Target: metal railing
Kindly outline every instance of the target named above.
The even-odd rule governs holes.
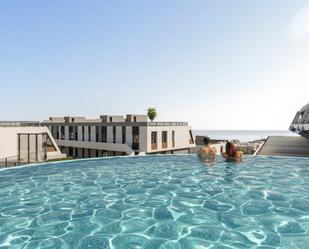
[[[188,122],[147,122],[147,125],[150,126],[188,126]]]
[[[21,127],[36,126],[40,126],[40,122],[36,121],[0,121],[0,127]]]
[[[12,156],[10,157],[1,158],[0,161],[0,168],[6,167],[10,167],[14,166],[23,165],[30,163],[31,162],[20,160],[19,161],[18,156]]]
[[[35,163],[47,161],[47,151],[43,151],[39,150],[38,152],[31,152],[30,151],[29,156],[26,160],[26,158],[19,158],[19,156],[12,156],[8,157],[0,158],[0,168],[16,166],[28,164],[33,163]]]
[[[290,128],[294,128],[294,129],[302,131],[303,130],[309,130],[309,124],[291,124]]]

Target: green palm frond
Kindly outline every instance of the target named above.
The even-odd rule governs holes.
[[[149,107],[147,110],[147,115],[152,122],[155,118],[156,118],[157,114],[156,108],[152,107]]]

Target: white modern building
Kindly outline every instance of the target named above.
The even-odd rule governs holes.
[[[149,122],[147,115],[138,115],[128,114],[126,117],[114,115],[103,115],[96,119],[87,119],[84,117],[51,117],[40,124],[43,126],[47,126],[62,152],[73,158],[82,158],[108,156],[123,155],[166,153],[188,153],[191,147],[195,146],[190,127],[187,122]]]
[[[66,155],[62,154],[47,127],[41,127],[39,122],[15,121],[0,121],[0,166],[7,166],[23,164],[37,162],[42,162],[54,159],[58,159],[66,157]]]
[[[309,104],[307,104],[298,111],[297,111],[291,124],[290,125],[289,130],[299,135],[300,136],[269,136],[256,153],[256,155],[261,155],[290,156],[297,157],[295,156],[304,157],[309,157]]]
[[[289,129],[293,132],[294,132],[304,137],[309,139],[309,104],[307,104],[298,111],[295,116],[291,124]]]

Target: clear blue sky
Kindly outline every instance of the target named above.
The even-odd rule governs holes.
[[[159,114],[158,120],[170,120],[189,121],[194,129],[287,129],[297,109],[309,102],[309,1],[301,0],[257,0],[253,1],[237,0],[210,0],[106,1],[56,1],[0,1],[0,85],[1,120],[42,120],[51,116],[78,115],[92,117],[104,114],[144,113],[148,105],[157,107]]]

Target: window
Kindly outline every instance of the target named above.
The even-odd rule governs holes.
[[[65,127],[63,126],[61,126],[61,133],[60,131],[61,140],[64,140],[65,138]]]
[[[99,127],[97,126],[95,126],[96,136],[96,142],[99,142]]]
[[[167,148],[167,131],[162,131],[162,148]]]
[[[116,143],[116,126],[113,126],[113,143]]]
[[[112,117],[109,117],[109,122],[112,122]]]
[[[125,144],[126,142],[126,128],[124,125],[122,128],[122,143]]]
[[[153,150],[157,149],[157,132],[153,131],[152,133],[151,131],[151,149]]]
[[[102,139],[101,137],[102,142],[105,142],[106,144],[107,140],[107,127],[106,126],[102,126],[101,129],[101,133]]]
[[[136,116],[135,115],[133,119],[135,123],[137,120]]]
[[[59,139],[59,128],[60,127],[56,126],[56,139]]]
[[[85,128],[86,127],[82,126],[82,141],[85,141]],[[83,155],[83,157],[84,157],[84,156]]]
[[[91,141],[91,126],[88,126],[88,141]]]
[[[75,136],[74,138],[77,142],[78,140],[78,126],[74,126],[74,132]]]
[[[69,126],[69,140],[73,140],[74,138],[73,127],[71,126]]]
[[[133,137],[132,145],[132,149],[135,150],[139,150],[139,127],[132,127],[132,139]]]
[[[175,132],[173,129],[172,134],[172,147],[175,147]]]

